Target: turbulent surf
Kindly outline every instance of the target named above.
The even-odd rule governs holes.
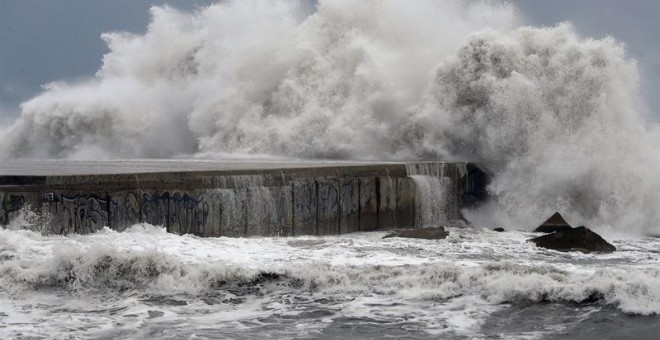
[[[46,236],[27,230],[0,230],[0,300],[3,306],[1,334],[7,338],[44,338],[56,333],[77,338],[148,337],[255,338],[267,333],[276,338],[335,338],[349,336],[358,330],[363,338],[398,337],[463,339],[496,336],[511,338],[541,338],[562,332],[575,335],[595,324],[613,334],[619,331],[617,321],[638,323],[637,334],[643,338],[658,330],[654,315],[660,313],[658,256],[647,256],[660,246],[658,239],[619,237],[613,239],[619,251],[608,255],[569,253],[564,255],[537,247],[525,241],[531,235],[521,232],[498,233],[484,229],[449,229],[449,239],[441,241],[398,239],[381,239],[385,232],[351,234],[342,236],[282,238],[202,238],[169,234],[157,226],[137,225],[122,233],[106,230],[92,235]],[[603,317],[614,321],[611,325],[602,321]]]
[[[578,339],[623,335],[642,339],[660,331],[660,273],[657,253],[660,229],[660,128],[650,120],[640,91],[637,64],[620,41],[583,37],[567,22],[551,27],[530,27],[512,3],[488,1],[320,0],[312,6],[306,1],[228,0],[187,13],[170,7],[154,7],[145,34],[110,32],[103,35],[109,49],[96,76],[80,82],[46,84],[42,93],[21,105],[20,117],[0,129],[0,159],[37,158],[92,159],[143,158],[286,159],[433,161],[470,161],[489,173],[489,202],[461,214],[472,228],[448,228],[450,235],[445,241],[382,239],[382,232],[325,237],[210,239],[167,234],[159,226],[135,225],[122,234],[106,229],[94,235],[51,236],[32,231],[44,222],[26,213],[0,231],[0,335],[5,338],[98,338],[125,337],[152,338],[301,338],[392,337],[435,338],[551,338],[562,332]],[[529,230],[554,211],[561,211],[572,225],[587,225],[611,239],[618,251],[611,254],[558,253],[528,244]],[[427,210],[416,217],[431,225],[444,215],[432,206],[444,197],[441,178],[412,172]],[[482,227],[504,227],[512,232],[496,233]]]

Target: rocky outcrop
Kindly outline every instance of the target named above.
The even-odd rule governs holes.
[[[556,212],[538,227],[533,232],[549,233],[553,233],[561,231],[567,231],[573,229],[565,220],[560,214],[559,212]]]
[[[444,227],[440,226],[441,227],[432,227],[415,229],[399,230],[393,232],[383,237],[384,238],[400,237],[403,238],[412,238],[434,240],[447,238],[448,233],[444,231]]]
[[[528,241],[534,243],[539,247],[562,251],[600,252],[612,252],[616,250],[616,247],[606,241],[599,235],[582,225],[581,227],[573,228],[538,237]]]

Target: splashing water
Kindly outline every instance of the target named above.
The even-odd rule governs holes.
[[[360,338],[381,339],[384,334],[401,338],[433,339],[516,338],[531,339],[552,338],[562,334],[571,339],[581,329],[610,329],[641,334],[635,338],[652,338],[657,332],[657,316],[660,312],[660,259],[655,255],[660,244],[658,238],[636,237],[612,238],[619,251],[609,254],[560,253],[525,242],[533,234],[525,232],[498,233],[481,228],[448,228],[451,237],[442,241],[393,238],[384,240],[385,231],[325,237],[267,238],[205,238],[167,233],[163,228],[146,225],[135,225],[120,233],[106,229],[90,235],[46,236],[26,230],[0,230],[0,303],[4,307],[0,316],[0,336],[6,338],[67,336],[80,338],[151,337],[174,339],[195,337],[252,339],[268,335],[274,338],[351,338],[359,331]],[[521,313],[525,317],[509,318],[509,313]]]
[[[320,1],[312,14],[301,1],[226,1],[188,14],[168,7],[153,7],[151,24],[145,34],[110,33],[103,35],[110,49],[94,79],[74,84],[49,84],[42,94],[22,105],[21,117],[1,130],[0,158],[48,157],[87,158],[244,155],[259,154],[305,158],[404,160],[473,160],[491,174],[492,203],[464,214],[472,223],[526,228],[557,209],[565,213],[569,222],[645,233],[660,232],[660,155],[660,133],[644,119],[636,64],[612,38],[597,40],[580,38],[568,23],[552,28],[522,27],[523,20],[512,5],[487,2],[435,1]]]

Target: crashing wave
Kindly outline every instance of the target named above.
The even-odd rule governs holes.
[[[201,248],[210,246],[201,240],[166,234],[152,228],[121,234],[106,230],[107,235],[79,236],[81,243],[56,236],[39,236],[28,231],[1,231],[5,241],[0,241],[0,293],[20,296],[26,293],[53,290],[81,295],[128,293],[138,292],[146,296],[227,296],[228,301],[238,296],[273,294],[314,294],[325,297],[358,296],[380,296],[408,301],[445,301],[465,296],[476,296],[490,304],[538,302],[602,303],[615,306],[624,312],[645,315],[660,314],[660,270],[653,268],[625,268],[617,266],[567,271],[551,264],[525,264],[506,260],[485,262],[468,266],[447,261],[399,265],[334,265],[320,261],[309,264],[289,263],[276,268],[269,265],[227,263],[196,255],[188,261],[179,256],[154,249],[132,249],[131,243],[143,245],[147,243],[140,238],[157,239],[160,245],[173,241],[188,249],[191,242]],[[305,245],[303,239],[293,243],[290,247],[306,246],[315,247],[319,240]],[[347,247],[340,238],[325,246]],[[259,241],[246,239],[244,252]],[[123,243],[122,248],[106,245],[109,241]],[[213,247],[203,251],[217,252],[219,248]],[[302,249],[305,254],[320,254]]]
[[[407,160],[418,159],[467,160],[477,162],[492,175],[493,204],[465,215],[475,224],[528,228],[537,218],[561,209],[576,223],[642,232],[657,232],[660,225],[659,134],[646,122],[635,61],[627,56],[622,45],[610,38],[599,40],[581,38],[568,23],[551,28],[522,27],[522,20],[513,5],[488,2],[436,1],[321,1],[311,14],[301,1],[225,1],[188,14],[168,7],[154,7],[148,31],[143,35],[108,33],[103,36],[110,50],[95,78],[82,83],[49,85],[42,94],[23,104],[21,117],[1,131],[0,157],[51,157],[74,158],[156,157],[264,154],[300,158]]]

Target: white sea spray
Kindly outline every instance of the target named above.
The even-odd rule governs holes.
[[[561,209],[572,223],[639,233],[657,233],[660,226],[660,156],[660,129],[645,117],[636,62],[626,53],[622,44],[611,38],[597,40],[581,37],[568,22],[551,28],[528,27],[513,5],[483,1],[320,1],[312,12],[300,1],[226,1],[189,13],[166,7],[154,7],[146,34],[104,33],[109,49],[95,78],[76,83],[47,84],[43,93],[21,105],[21,117],[1,130],[0,158],[53,157],[77,159],[131,157],[264,155],[300,158],[473,161],[489,173],[492,202],[479,210],[464,213],[473,224],[529,228],[541,217]]]

